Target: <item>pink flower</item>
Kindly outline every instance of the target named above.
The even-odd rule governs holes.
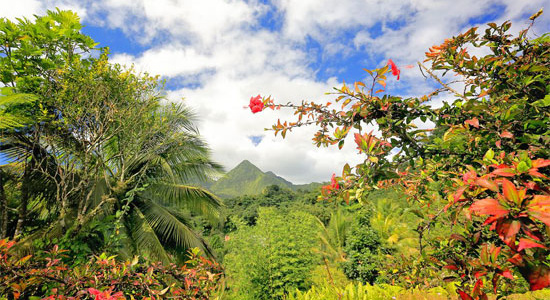
[[[264,107],[264,103],[261,100],[261,96],[259,95],[255,97],[251,97],[249,106],[252,112],[252,113],[256,113],[262,111]]]
[[[400,76],[400,70],[394,62],[390,59],[389,58],[387,65],[389,65],[391,67],[392,73],[394,76],[397,76],[397,80],[399,80]]]

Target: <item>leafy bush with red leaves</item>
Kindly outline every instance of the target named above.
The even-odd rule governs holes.
[[[271,98],[262,99],[266,107],[285,107],[293,109],[298,120],[291,122],[278,122],[271,128],[284,137],[287,132],[297,127],[312,125],[319,127],[313,139],[317,146],[337,145],[341,149],[348,133],[355,131],[355,140],[360,154],[365,156],[364,162],[353,167],[345,165],[341,177],[333,178],[332,186],[339,187],[324,190],[325,196],[336,193],[347,202],[354,199],[366,202],[370,191],[387,186],[401,186],[410,197],[424,207],[424,222],[418,226],[420,258],[419,269],[438,269],[442,278],[460,282],[458,291],[462,299],[487,299],[489,291],[504,296],[503,282],[522,276],[533,291],[550,286],[550,32],[530,40],[528,28],[515,35],[510,34],[511,22],[500,25],[490,23],[482,34],[475,27],[428,50],[426,56],[431,68],[418,64],[423,73],[433,78],[442,87],[429,94],[418,97],[403,98],[385,94],[387,74],[401,75],[397,65],[392,61],[382,68],[366,71],[373,78],[371,83],[357,82],[337,88],[336,107],[331,103],[322,104],[304,101],[300,104],[274,104]],[[451,225],[450,234],[431,243],[422,238],[441,220]],[[441,92],[450,92],[456,99],[435,109],[428,102]],[[374,124],[380,133],[362,134],[362,129]],[[417,125],[420,121],[434,124],[434,128],[419,129]],[[451,84],[459,80],[463,86],[458,92]],[[451,83],[444,75],[448,73],[454,75]],[[543,11],[530,17],[533,22]]]
[[[52,250],[33,256],[29,255],[21,258],[16,256],[13,251],[14,241],[0,240],[0,299],[93,299],[97,300],[140,299],[209,299],[213,292],[217,289],[217,285],[222,275],[220,266],[199,255],[198,250],[190,251],[188,260],[184,266],[140,262],[137,257],[132,261],[120,262],[116,261],[114,256],[109,257],[104,254],[92,258],[89,262],[69,268],[63,261],[71,254],[65,250],[61,250],[56,246]]]

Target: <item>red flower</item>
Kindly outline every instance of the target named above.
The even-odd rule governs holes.
[[[262,111],[264,107],[264,105],[262,101],[261,100],[261,96],[259,95],[255,97],[251,97],[249,106],[252,112],[252,113],[256,113]]]
[[[331,184],[327,185],[322,187],[323,195],[327,195],[331,193],[333,192],[331,191],[337,190],[340,188],[337,180],[336,179],[335,174],[333,174],[331,180]]]
[[[394,62],[390,59],[389,58],[387,65],[389,65],[391,67],[392,73],[394,76],[397,76],[397,80],[399,80],[400,76],[400,70]]]
[[[339,189],[339,185],[335,178],[335,174],[333,174],[331,180],[331,185],[333,189]]]

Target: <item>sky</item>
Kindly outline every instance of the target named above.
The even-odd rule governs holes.
[[[339,174],[345,163],[356,164],[363,160],[350,139],[341,151],[334,147],[317,149],[312,143],[314,128],[297,128],[284,139],[264,130],[278,120],[293,120],[291,111],[265,111],[255,114],[244,108],[254,95],[270,96],[280,103],[299,103],[303,100],[325,102],[336,96],[328,94],[343,83],[367,79],[363,68],[372,69],[385,65],[390,58],[399,66],[411,65],[423,60],[426,49],[475,26],[483,28],[485,23],[512,20],[512,33],[528,26],[530,16],[546,5],[549,11],[540,17],[531,32],[533,38],[550,30],[550,3],[545,0],[281,0],[266,1],[246,0],[94,0],[90,1],[56,0],[0,0],[0,16],[12,19],[44,14],[48,9],[69,9],[78,13],[84,26],[83,32],[99,43],[99,47],[109,47],[111,61],[133,67],[138,71],[161,76],[166,80],[167,96],[170,101],[182,101],[196,112],[199,131],[211,147],[213,159],[229,170],[246,158],[264,171],[272,171],[296,184],[316,181],[328,181],[333,173]],[[389,79],[387,93],[404,96],[425,95],[437,87],[436,83],[423,77],[419,69],[402,69],[400,80]],[[433,102],[434,107],[453,97],[445,95]]]

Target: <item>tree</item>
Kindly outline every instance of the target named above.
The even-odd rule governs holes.
[[[112,250],[118,244],[125,252],[142,254],[157,260],[170,261],[168,249],[177,256],[190,247],[199,246],[208,253],[208,247],[191,228],[183,210],[189,210],[206,216],[215,223],[221,203],[216,196],[201,188],[185,184],[194,178],[204,179],[219,170],[220,166],[210,160],[208,147],[200,138],[193,124],[193,113],[182,104],[161,104],[165,99],[159,78],[141,74],[109,63],[106,50],[97,58],[90,57],[83,59],[78,53],[92,50],[95,45],[90,38],[79,33],[81,27],[75,14],[59,10],[37,18],[34,23],[22,19],[17,25],[3,19],[0,25],[1,38],[4,42],[0,62],[5,67],[2,79],[4,84],[9,85],[18,93],[30,93],[37,98],[35,107],[40,117],[22,128],[6,132],[0,150],[13,161],[22,164],[21,191],[19,214],[14,237],[25,237],[18,247],[25,247],[38,238],[49,240],[63,237],[69,241],[88,229],[91,223],[102,219],[112,226],[103,227],[104,247]],[[38,228],[29,227],[29,205],[32,201],[40,203],[34,208],[40,210],[43,224]]]
[[[235,233],[230,235],[228,243],[229,252],[224,258],[228,278],[232,294],[238,299],[283,299],[286,292],[297,288],[303,290],[309,288],[308,276],[318,261],[317,255],[313,252],[313,248],[317,243],[317,238],[315,234],[317,228],[315,218],[303,212],[295,211],[284,213],[273,208],[260,208],[256,226],[250,227],[243,224]]]
[[[376,282],[381,272],[384,261],[385,254],[391,254],[391,250],[383,245],[379,234],[371,227],[370,222],[372,215],[372,209],[367,208],[363,208],[359,213],[356,218],[345,241],[345,245],[344,250],[346,255],[346,259],[342,264],[344,272],[349,279],[356,280],[366,283],[372,284]]]
[[[316,146],[337,145],[342,148],[346,136],[353,131],[358,150],[367,157],[364,162],[352,168],[346,164],[342,173],[325,192],[340,195],[344,200],[356,199],[365,202],[370,191],[384,186],[399,185],[405,189],[410,199],[418,202],[425,210],[425,220],[418,226],[419,250],[427,259],[423,265],[434,265],[453,274],[461,283],[459,291],[462,299],[485,299],[490,284],[495,292],[501,292],[498,281],[504,278],[514,279],[514,270],[528,281],[531,289],[535,290],[550,286],[550,268],[545,262],[549,250],[550,206],[549,174],[550,158],[550,92],[549,88],[550,35],[546,34],[536,39],[527,38],[529,27],[514,37],[508,33],[512,23],[506,22],[499,26],[491,22],[483,35],[475,27],[432,48],[426,54],[431,69],[419,63],[419,68],[442,86],[432,93],[419,97],[405,98],[381,94],[385,89],[388,72],[399,77],[400,69],[390,59],[387,66],[368,72],[373,83],[355,82],[353,86],[345,85],[337,89],[335,102],[343,104],[341,108],[333,108],[328,104],[304,102],[300,105],[287,104],[279,106],[294,109],[298,119],[293,122],[279,122],[271,128],[283,136],[293,128],[315,124],[319,129],[314,138]],[[425,234],[443,217],[448,218],[453,225],[446,241],[426,245]],[[436,94],[449,91],[457,100],[434,109],[428,103]],[[455,73],[465,86],[463,93],[457,92],[443,77],[448,73]],[[381,134],[364,133],[360,130],[367,124],[376,124]],[[415,122],[429,120],[435,125],[434,129],[417,129]],[[277,107],[269,97],[262,100],[265,107]],[[474,48],[481,48],[486,55],[479,56],[469,53]],[[459,247],[466,251],[459,253],[452,250]],[[530,17],[533,22],[542,11]]]
[[[0,82],[5,86],[11,88],[11,98],[24,99],[30,94],[36,100],[31,110],[26,112],[27,115],[44,117],[49,113],[54,113],[54,109],[48,105],[48,101],[54,98],[52,94],[56,89],[53,79],[57,69],[71,64],[74,60],[79,60],[82,54],[89,52],[95,47],[94,40],[80,33],[81,26],[77,15],[70,11],[48,11],[47,16],[37,17],[34,23],[26,19],[19,19],[17,24],[5,18],[0,19]],[[13,236],[18,236],[22,233],[27,217],[27,209],[32,197],[37,194],[33,189],[31,177],[36,175],[35,168],[38,160],[42,160],[40,148],[39,137],[42,132],[48,129],[48,123],[41,118],[34,118],[24,126],[2,140],[2,149],[6,155],[13,159],[23,162],[23,172],[21,176],[21,199],[18,211],[18,220]]]

